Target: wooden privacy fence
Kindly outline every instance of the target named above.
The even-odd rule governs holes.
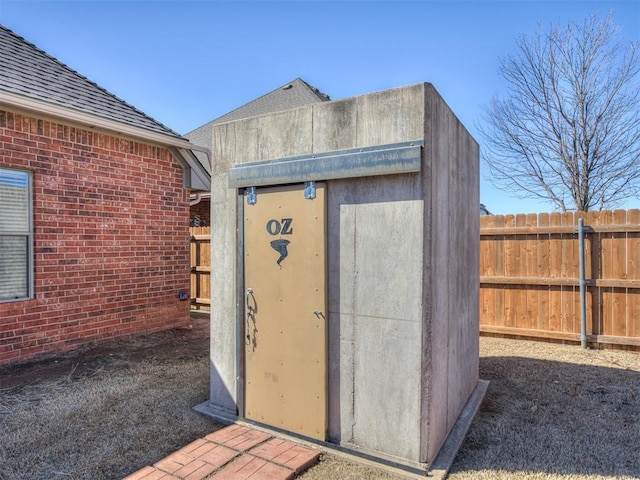
[[[576,228],[580,217],[585,220],[585,276],[587,280],[586,311],[588,342],[640,347],[640,210],[592,212],[584,214],[573,213],[529,214],[498,216],[481,216],[480,224],[480,332],[579,341],[580,331],[579,247]],[[190,251],[191,263],[191,308],[208,311],[211,303],[210,279],[211,265],[210,249],[211,227],[192,227]]]
[[[190,289],[192,309],[199,310],[209,310],[211,302],[210,280],[211,264],[210,250],[211,236],[211,231],[210,227],[190,227],[190,234],[191,236],[190,245],[191,285]]]
[[[565,213],[482,216],[480,224],[480,332],[565,340],[580,340],[579,246],[577,230],[578,220],[582,216],[585,227],[585,258],[587,339],[591,343],[626,345],[635,348],[640,347],[640,210],[618,210],[581,213]]]

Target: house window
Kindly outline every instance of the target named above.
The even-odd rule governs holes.
[[[33,261],[32,248],[33,240],[32,230],[31,173],[24,171],[4,168],[0,168],[0,302],[4,302],[27,299],[32,297],[32,269]]]

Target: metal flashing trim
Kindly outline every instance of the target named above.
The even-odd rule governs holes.
[[[229,188],[255,187],[324,180],[420,172],[423,140],[415,141],[305,155],[236,165],[228,171]]]

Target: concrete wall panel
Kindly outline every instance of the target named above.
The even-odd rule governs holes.
[[[329,384],[329,414],[328,435],[329,441],[338,444],[354,444],[354,438],[354,375],[355,353],[354,349],[355,319],[354,315],[343,315],[331,313],[329,332],[329,376],[331,380]]]
[[[288,111],[250,118],[232,123],[214,126],[214,147],[231,154],[231,148],[215,144],[218,142],[234,141],[233,154],[230,158],[230,165],[274,159],[298,155],[308,154],[312,152],[312,119],[313,111],[311,106],[307,106]]]
[[[358,111],[355,107],[356,99],[347,99],[341,101],[329,102],[322,104],[322,108],[313,108],[313,152],[323,152],[354,148],[359,146],[356,131]]]
[[[422,461],[430,461],[435,457],[477,382],[478,362],[478,249],[477,234],[479,226],[478,146],[432,86],[427,85],[425,91],[425,173],[423,179],[431,193],[431,203],[428,240],[429,257],[425,252],[425,269],[434,281],[428,286],[431,306],[430,328],[423,331],[425,350],[423,384],[429,391],[422,399],[424,416],[421,455]]]
[[[447,432],[449,389],[447,385],[448,377],[448,339],[450,312],[449,313],[448,274],[450,259],[447,254],[449,242],[449,210],[451,206],[449,202],[449,160],[446,156],[449,138],[442,138],[449,131],[439,122],[446,121],[446,107],[434,90],[427,88],[425,98],[425,156],[431,167],[431,183],[428,188],[431,193],[431,254],[432,278],[441,280],[428,285],[431,290],[431,308],[432,318],[430,336],[427,340],[429,347],[429,368],[424,372],[430,385],[429,399],[423,399],[426,408],[425,423],[423,427],[423,457],[425,461],[434,457],[439,448],[439,443],[443,442]],[[447,322],[440,321],[447,318]]]
[[[236,363],[235,359],[236,339],[236,317],[237,313],[236,300],[236,209],[237,195],[235,191],[227,188],[227,173],[220,173],[212,176],[212,188],[216,193],[211,200],[211,263],[214,267],[214,271],[224,272],[224,274],[212,274],[211,292],[215,292],[215,300],[211,304],[211,314],[210,357],[212,366],[210,388],[210,398],[214,407],[235,413],[237,401],[236,394]]]
[[[418,84],[412,86],[388,90],[367,95],[356,97],[358,114],[357,123],[357,136],[358,146],[369,146],[422,139],[424,134],[423,127],[423,84]]]
[[[420,440],[420,403],[418,379],[420,375],[420,322],[395,318],[356,316],[353,347],[354,353],[354,362],[353,443],[359,446],[414,461],[418,459]]]
[[[350,180],[340,180],[329,183],[327,191],[327,205],[328,237],[327,241],[328,283],[328,318],[329,392],[329,416],[328,433],[330,441],[338,444],[353,441],[353,364],[354,360],[353,339],[355,303],[355,286],[353,281],[341,273],[343,269],[348,272],[354,271],[355,228],[356,202],[357,194]]]
[[[355,311],[357,315],[421,322],[422,314],[422,244],[421,240],[422,228],[422,200],[413,200],[359,205],[356,219],[355,270],[349,273],[355,277]],[[404,301],[398,301],[398,295],[402,295]]]
[[[249,160],[252,161],[279,158],[312,153],[312,123],[313,111],[311,107],[304,107],[263,117],[257,117],[258,123],[258,158]]]
[[[216,126],[212,133],[212,145],[204,145],[211,149],[213,158],[212,163],[212,179],[220,174],[225,174],[237,159],[236,148],[238,142],[241,146],[245,146],[245,142],[240,142],[237,141],[239,127],[237,123],[229,123]],[[212,185],[212,199],[216,197],[218,193],[217,189],[222,187],[220,183],[215,189]]]
[[[422,313],[422,220],[423,204],[419,174],[331,182],[329,193],[329,220],[330,402],[330,438],[372,449],[416,460],[418,456],[420,416],[419,381],[406,381],[420,376]],[[376,413],[386,403],[385,418]],[[399,305],[397,292],[401,292],[403,300]],[[401,351],[401,355],[380,353]],[[331,343],[340,340],[338,349]]]
[[[355,279],[354,378],[354,442],[358,445],[401,457],[418,460],[420,414],[419,387],[421,352],[422,304],[421,300],[422,286],[422,200],[362,204],[357,206],[354,272],[346,272]]]

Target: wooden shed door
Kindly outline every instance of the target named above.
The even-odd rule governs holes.
[[[244,213],[245,277],[245,418],[321,440],[326,440],[327,418],[327,332],[326,309],[326,215],[325,188],[323,184],[316,184],[315,198],[306,200],[303,185],[257,189],[256,204],[250,205],[245,201]]]

